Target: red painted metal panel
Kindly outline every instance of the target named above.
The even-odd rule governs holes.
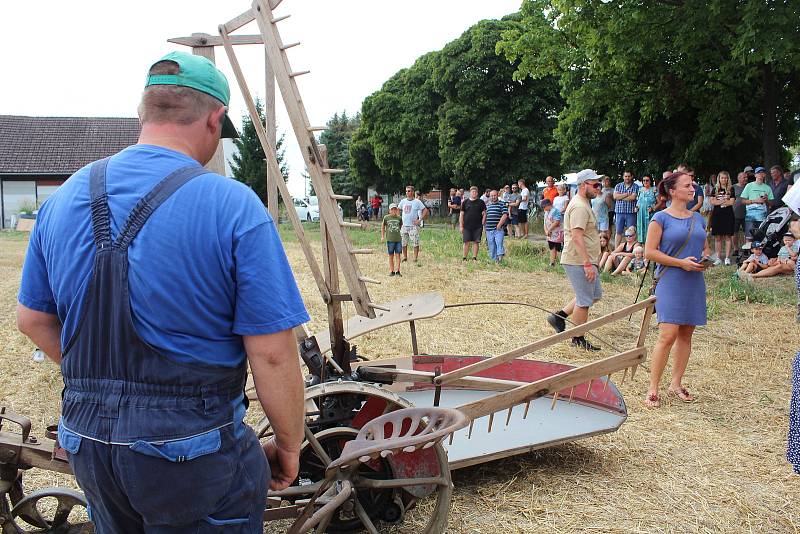
[[[527,382],[533,382],[575,368],[575,366],[563,364],[533,360],[516,359],[477,373],[472,376]],[[625,406],[621,395],[615,386],[611,383],[605,388],[605,377],[592,381],[591,391],[588,391],[589,383],[579,385],[574,390],[573,401],[595,404],[617,411],[624,412]],[[443,374],[486,359],[482,356],[427,356],[421,355],[412,357],[414,370],[433,372],[438,366]],[[416,383],[413,389],[433,389],[430,384]],[[559,392],[562,398],[568,398],[571,390],[567,388]]]

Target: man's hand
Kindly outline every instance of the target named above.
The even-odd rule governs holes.
[[[262,445],[265,454],[269,464],[271,473],[270,490],[277,491],[285,489],[297,478],[299,471],[299,449],[295,451],[291,451],[283,449],[277,444],[274,438],[271,438]]]
[[[597,274],[595,267],[591,264],[584,264],[584,273],[586,277],[587,281],[591,282],[595,281]]]

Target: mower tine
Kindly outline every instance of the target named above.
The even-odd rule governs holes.
[[[604,393],[605,392],[607,388],[610,381],[611,375],[612,374],[608,374],[605,381],[603,389]]]
[[[627,366],[624,370],[623,376],[621,382],[620,381],[620,386],[624,385],[624,383],[628,373],[628,369]]]
[[[553,400],[551,404],[551,410],[554,410],[556,403],[559,397],[559,393],[557,390],[553,395]]]
[[[470,423],[468,433],[468,439],[470,439],[472,434],[474,424],[474,420],[470,420]]]
[[[587,394],[587,398],[588,398],[591,392],[592,384],[594,380],[594,378],[591,378],[588,383]]]
[[[512,415],[513,405],[508,409],[505,425],[508,426],[510,421],[511,415]]]
[[[523,416],[523,420],[525,420],[527,417],[530,406],[530,400],[528,400],[525,405],[525,408]]]
[[[638,365],[634,365],[633,367],[632,365],[631,380],[635,379],[634,378],[638,367]]]
[[[571,404],[573,400],[575,390],[575,386],[573,386],[570,391],[569,402]]]
[[[449,441],[448,444],[451,445],[452,445],[454,437],[454,433],[451,433],[449,437]]]
[[[488,428],[487,432],[491,434],[493,422],[494,416],[494,412],[489,415]]]

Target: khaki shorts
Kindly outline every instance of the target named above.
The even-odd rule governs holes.
[[[401,231],[401,238],[402,246],[405,247],[409,245],[409,240],[411,246],[415,248],[419,246],[419,233],[420,231],[419,226],[414,225],[410,226],[402,226]]]

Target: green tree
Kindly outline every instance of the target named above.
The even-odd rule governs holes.
[[[443,168],[460,186],[477,185],[482,188],[507,183],[517,178],[540,179],[557,171],[560,158],[554,148],[552,133],[557,124],[556,117],[562,106],[557,78],[549,76],[538,79],[526,78],[514,81],[513,76],[517,66],[496,53],[496,46],[503,32],[519,25],[519,16],[513,15],[500,20],[486,20],[478,23],[448,45],[438,54],[433,84],[443,100],[438,110],[439,155]]]
[[[399,71],[363,103],[360,127],[354,135],[350,150],[351,167],[361,185],[375,185],[381,191],[400,191],[407,182],[424,191],[436,186],[446,191],[452,182],[461,185],[496,186],[517,177],[541,177],[555,170],[558,160],[552,137],[557,115],[562,106],[557,77],[513,80],[517,66],[497,54],[496,47],[503,32],[519,24],[519,17],[511,16],[499,21],[483,21],[472,27],[442,50],[421,56],[410,68]]]
[[[800,18],[800,5],[797,1],[721,0],[523,0],[521,25],[506,32],[497,49],[519,64],[515,78],[558,76],[565,106],[559,114],[555,140],[562,153],[562,163],[576,167],[586,164],[609,172],[626,166],[642,171],[664,169],[682,159],[707,172],[758,162],[770,164],[786,161],[786,148],[799,136],[800,96],[797,83],[800,52],[797,22]]]
[[[366,191],[364,187],[357,183],[350,169],[350,146],[353,135],[360,123],[360,116],[349,117],[344,110],[341,114],[336,113],[326,124],[326,129],[320,134],[320,142],[326,146],[327,151],[328,167],[336,169],[342,169],[343,173],[330,175],[333,190],[335,194],[352,195],[355,199],[356,195],[365,195]],[[354,204],[353,200],[341,202],[345,211],[349,212]]]
[[[246,184],[253,189],[262,201],[266,203],[267,198],[266,177],[267,164],[265,160],[265,154],[256,133],[255,127],[250,116],[247,114],[242,117],[242,130],[239,138],[233,141],[239,152],[233,155],[232,171],[235,179]],[[288,167],[285,161],[284,134],[277,141],[275,149],[278,162],[284,181],[288,181]],[[263,125],[265,118],[263,104],[257,97],[254,104]]]

